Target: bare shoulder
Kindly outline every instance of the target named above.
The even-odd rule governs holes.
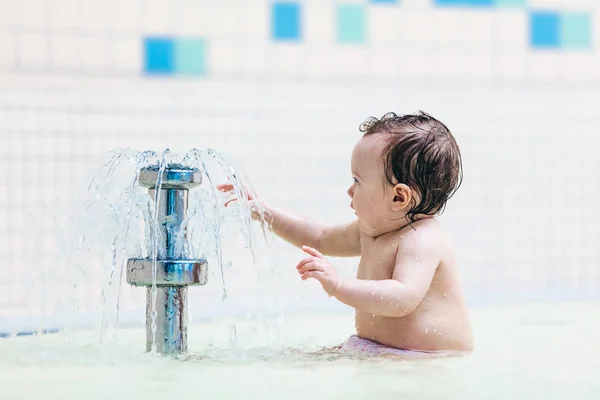
[[[426,258],[432,261],[436,260],[441,261],[447,254],[449,245],[447,236],[440,222],[434,218],[426,218],[415,222],[411,225],[406,226],[395,234],[398,247],[398,256],[414,256],[422,259]]]

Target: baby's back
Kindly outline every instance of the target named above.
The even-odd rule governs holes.
[[[374,239],[365,235],[361,236],[361,259],[357,277],[361,279],[378,280],[391,279],[394,274],[396,256],[401,242],[415,239],[414,235],[424,235],[429,239],[433,238],[438,243],[432,243],[432,247],[439,252],[439,262],[429,289],[420,303],[413,311],[402,317],[384,317],[357,310],[356,315],[357,334],[362,338],[369,339],[388,346],[404,349],[426,351],[443,351],[447,350],[466,351],[472,350],[473,344],[472,334],[466,305],[459,278],[452,246],[437,221],[433,219],[424,219],[413,224],[416,230],[409,226],[399,231]]]

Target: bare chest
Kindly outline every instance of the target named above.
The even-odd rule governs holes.
[[[397,240],[392,237],[384,240],[380,239],[374,239],[366,236],[361,238],[361,259],[359,264],[357,277],[358,279],[377,280],[390,279],[393,273],[398,244]]]

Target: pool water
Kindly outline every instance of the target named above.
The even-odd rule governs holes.
[[[238,323],[237,340],[233,339],[231,323],[226,322],[192,325],[189,335],[189,353],[176,359],[144,353],[144,329],[120,329],[115,339],[98,347],[95,332],[86,332],[0,339],[0,400],[21,399],[244,399],[248,398],[303,399],[511,399],[599,399],[600,393],[600,304],[542,304],[529,306],[474,307],[472,313],[477,350],[470,356],[421,360],[343,355],[327,349],[346,340],[353,332],[352,313],[314,316],[286,316],[278,346],[253,346],[249,328]]]

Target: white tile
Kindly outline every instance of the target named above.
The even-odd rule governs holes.
[[[109,50],[112,57],[109,63],[110,67],[116,71],[131,72],[141,72],[143,68],[143,58],[142,41],[140,37],[134,36],[117,36],[115,39],[111,41]]]
[[[81,58],[81,64],[83,68],[98,69],[107,69],[110,65],[110,39],[105,37],[95,36],[84,37],[80,40],[81,50],[80,56]]]
[[[400,77],[402,74],[402,70],[400,66],[400,58],[397,54],[402,50],[388,47],[386,48],[375,48],[370,51],[367,62],[367,67],[368,75],[380,79],[391,79]]]
[[[206,27],[200,20],[204,14],[203,13],[203,5],[201,2],[190,0],[175,0],[174,3],[175,34],[178,35],[192,37],[204,36],[206,33]]]
[[[0,49],[3,49],[0,52],[0,67],[5,67],[14,68],[16,65],[16,54],[17,48],[16,35],[10,32],[0,32]]]
[[[318,44],[323,45],[328,45],[336,42],[336,38],[334,2],[312,1],[303,4],[302,25],[301,30],[303,35],[302,42],[308,45]]]
[[[591,30],[591,48],[597,53],[600,48],[600,1],[597,6],[596,11],[592,14],[590,18]]]
[[[80,16],[78,25],[80,29],[86,32],[106,32],[111,26],[111,21],[115,15],[119,13],[121,9],[113,8],[116,5],[111,1],[82,1],[80,4]]]
[[[251,75],[265,75],[269,69],[270,59],[271,59],[268,46],[259,44],[250,44],[239,47],[239,51],[241,61],[241,65],[243,72]]]
[[[125,1],[117,0],[104,0],[108,5],[109,9],[114,10],[111,12],[110,25],[114,31],[121,32],[142,32],[142,20],[144,13],[144,8],[145,0],[129,0]]]
[[[460,45],[464,45],[479,49],[489,49],[492,42],[492,24],[494,11],[477,10],[477,11],[464,10],[459,13],[452,13],[445,17],[449,19],[445,24],[448,30],[448,36],[452,38],[450,40]]]
[[[79,0],[60,0],[60,2],[53,2],[49,3],[49,12],[50,26],[54,29],[69,28],[69,29],[78,27],[81,15],[79,6],[80,6]]]
[[[21,34],[18,40],[19,46],[17,49],[18,59],[21,64],[26,67],[43,67],[48,65],[49,60],[49,56],[48,52],[49,48],[49,39],[45,34],[29,33]]]
[[[331,53],[333,70],[335,71],[335,74],[341,77],[349,77],[366,76],[368,73],[367,65],[368,61],[368,54],[369,50],[368,47],[358,46],[337,46],[333,48]]]
[[[297,76],[303,72],[305,51],[303,45],[294,43],[275,43],[270,46],[271,61],[270,72],[275,76],[284,77]]]
[[[518,49],[513,51],[494,51],[491,56],[492,60],[491,69],[492,67],[492,80],[505,81],[523,81],[528,75],[529,71],[526,65],[527,60],[528,60],[526,51],[522,49]]]
[[[175,31],[175,16],[174,5],[166,0],[147,0],[141,4],[141,12],[142,30],[145,35],[173,35]]]
[[[400,44],[401,32],[400,28],[401,20],[400,16],[402,11],[400,7],[370,7],[366,9],[367,20],[368,42],[370,47],[377,48],[388,48]]]
[[[241,37],[247,40],[257,41],[259,43],[266,43],[270,40],[271,30],[270,6],[272,1],[268,0],[254,0],[250,2],[241,0],[237,0],[241,2],[237,6],[241,13],[239,30]]]
[[[562,53],[558,60],[559,64],[559,75],[562,81],[569,83],[584,82],[594,81],[595,77],[598,76],[598,71],[596,68],[596,60],[599,56],[596,54],[591,54],[587,52],[579,53],[570,53]]]
[[[529,47],[529,25],[527,13],[520,10],[508,11],[504,11],[498,10],[493,13],[493,17],[491,22],[492,26],[492,45],[494,50],[500,50],[513,51],[521,49],[525,49]]]
[[[555,82],[560,76],[560,69],[559,65],[560,53],[549,51],[547,52],[541,51],[539,52],[532,52],[528,53],[526,67],[528,71],[528,76],[531,81],[540,83]]]
[[[400,13],[398,20],[399,40],[402,48],[409,49],[429,48],[440,43],[440,36],[445,37],[446,32],[439,27],[445,23],[445,18],[440,13],[428,11],[416,11],[409,13]]]
[[[50,12],[49,3],[45,0],[19,0],[18,2],[14,2],[17,16],[17,25],[23,28],[27,29],[31,28],[36,29],[46,28],[51,26]]]
[[[239,56],[236,53],[236,46],[229,40],[225,40],[211,39],[210,45],[207,49],[207,59],[210,63],[211,69],[211,74],[219,75],[222,74],[229,75],[238,69]]]
[[[81,60],[80,53],[82,49],[81,40],[79,37],[72,35],[63,35],[55,34],[50,36],[50,66],[57,68],[73,68],[81,66]]]
[[[241,33],[242,31],[241,27],[244,22],[244,18],[243,11],[237,5],[237,0],[235,1],[235,6],[223,7],[215,7],[211,15],[211,19],[213,22],[211,29],[212,34],[221,39],[238,40],[242,37]]]
[[[14,28],[19,27],[20,23],[20,8],[18,3],[14,1],[9,1],[5,0],[0,2],[0,28],[4,29],[7,28]]]
[[[412,49],[404,49],[399,61],[399,65],[398,69],[402,72],[402,77],[413,78],[421,78],[430,76],[436,62],[439,62],[436,56],[439,52],[428,52],[423,49]]]
[[[554,9],[560,11],[564,11],[578,9],[598,9],[598,4],[596,0],[528,0],[528,8],[532,10],[541,9]]]
[[[457,77],[467,80],[474,79],[480,81],[489,81],[492,76],[492,62],[491,51],[483,51],[472,52],[461,57],[460,58],[460,66],[457,70]]]
[[[307,47],[305,55],[303,59],[304,61],[304,71],[307,77],[312,77],[321,79],[334,76],[336,70],[333,65],[332,48],[331,46],[323,45],[313,45]]]

